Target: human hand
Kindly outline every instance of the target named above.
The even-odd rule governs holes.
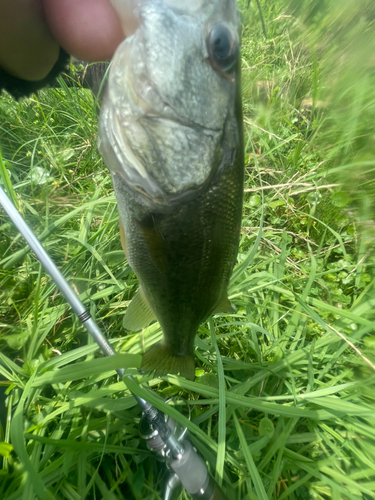
[[[0,0],[0,67],[10,74],[24,80],[35,81],[43,79],[51,70],[58,58],[60,46],[77,58],[89,61],[98,61],[110,58],[124,36],[118,17],[109,0]]]

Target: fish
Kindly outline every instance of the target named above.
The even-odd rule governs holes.
[[[161,376],[172,372],[193,380],[195,375],[194,340],[200,324],[217,312],[233,312],[227,293],[228,284],[237,256],[240,237],[244,176],[243,135],[240,71],[240,17],[235,0],[112,0],[122,19],[126,19],[131,6],[132,32],[120,45],[113,58],[99,120],[99,150],[111,174],[119,212],[121,240],[128,261],[139,281],[139,289],[124,315],[124,327],[136,332],[157,318],[164,337],[143,354],[141,369]]]

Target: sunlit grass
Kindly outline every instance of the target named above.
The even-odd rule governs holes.
[[[87,90],[64,84],[18,104],[6,95],[0,97],[1,182],[16,201],[21,212],[120,354],[104,360],[8,219],[0,213],[0,387],[6,387],[5,407],[0,400],[0,497],[8,500],[36,498],[86,499],[160,499],[166,468],[157,462],[138,435],[139,410],[125,385],[113,371],[120,366],[137,377],[139,385],[129,382],[129,387],[189,429],[191,439],[230,499],[366,499],[375,498],[375,450],[374,401],[375,387],[373,207],[374,130],[373,117],[375,98],[373,60],[361,56],[371,49],[370,35],[375,17],[370,2],[342,3],[337,11],[335,2],[301,2],[296,7],[291,1],[260,2],[268,37],[264,37],[256,1],[243,5],[243,98],[245,115],[246,181],[240,251],[228,293],[237,310],[235,315],[218,315],[200,328],[196,343],[196,381],[189,381],[172,375],[157,380],[137,375],[141,353],[162,337],[157,323],[140,333],[127,335],[121,327],[123,315],[138,283],[124,256],[118,234],[118,217],[110,177],[96,149],[97,120],[95,100]],[[350,72],[354,53],[357,73]],[[159,398],[176,398],[171,406]]]

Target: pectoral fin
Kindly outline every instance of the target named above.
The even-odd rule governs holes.
[[[141,232],[149,254],[155,266],[161,273],[166,274],[168,267],[168,262],[166,245],[164,239],[157,226],[154,216],[151,214],[150,216],[141,221],[135,221]]]
[[[226,293],[225,294],[219,302],[215,308],[212,314],[225,313],[227,313],[232,314],[236,312],[236,308],[231,303]]]
[[[122,247],[124,251],[125,255],[128,261],[127,249],[126,238],[124,229],[122,224],[120,220],[119,222],[120,238]]]
[[[128,307],[123,320],[123,327],[130,331],[136,332],[149,325],[152,321],[156,319],[155,315],[152,310],[141,288],[139,288]]]

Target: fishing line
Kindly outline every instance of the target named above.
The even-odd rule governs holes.
[[[149,448],[157,450],[164,446],[165,454],[169,461],[169,466],[172,470],[167,483],[164,495],[164,500],[172,500],[176,486],[180,483],[195,500],[227,500],[225,496],[217,484],[209,474],[206,464],[193,447],[189,441],[185,440],[180,442],[175,430],[163,413],[145,400],[130,391],[142,410],[143,417],[147,422],[151,431],[146,438]],[[63,276],[41,244],[15,207],[0,185],[0,204],[33,251],[43,267],[50,276],[83,325],[98,345],[104,355],[110,356],[116,353],[88,311]],[[124,375],[124,369],[118,369],[117,372],[121,379],[137,383],[131,375]],[[180,436],[186,435],[184,430]]]

